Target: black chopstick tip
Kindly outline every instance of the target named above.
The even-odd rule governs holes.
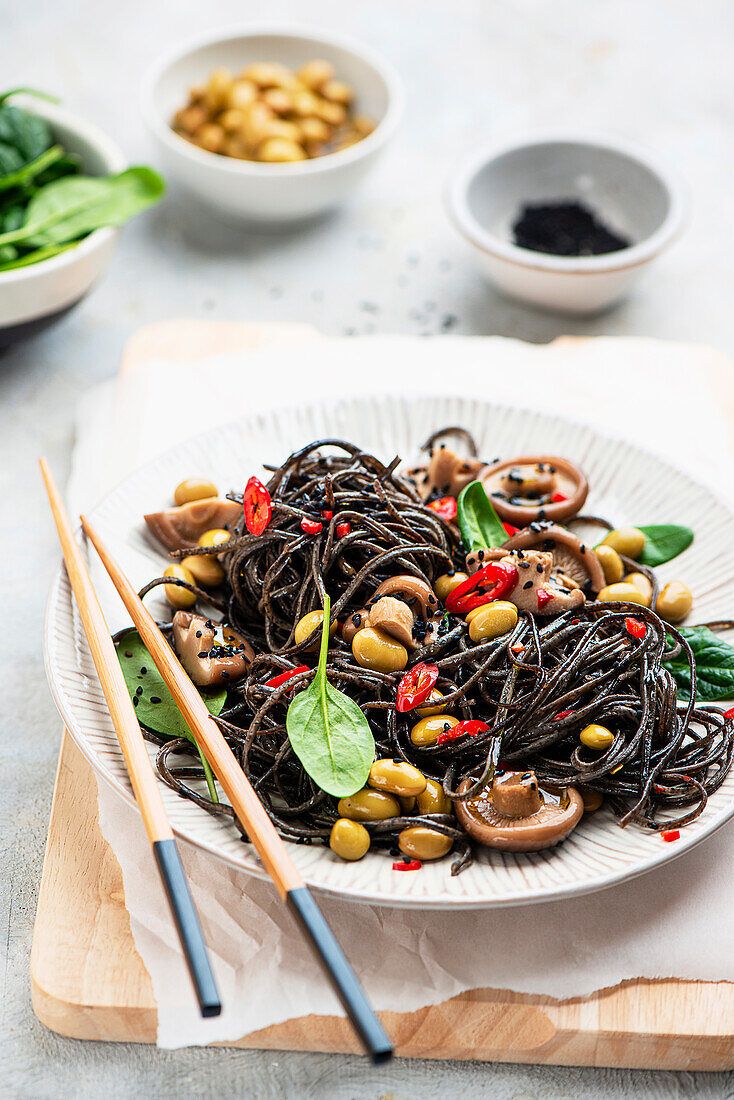
[[[286,898],[287,903],[315,951],[367,1053],[375,1064],[381,1064],[390,1059],[393,1053],[393,1046],[379,1019],[372,1008],[359,982],[336,939],[307,887],[303,886],[287,891]]]
[[[153,842],[152,848],[160,873],[200,1008],[202,1017],[213,1017],[221,1014],[222,1006],[197,913],[187,883],[176,844],[173,838]]]

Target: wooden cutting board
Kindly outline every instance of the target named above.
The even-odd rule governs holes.
[[[563,1001],[490,989],[475,990],[413,1013],[382,1013],[383,1022],[394,1039],[398,1056],[688,1070],[724,1070],[734,1067],[734,1043],[730,1021],[734,1020],[734,983],[634,980],[588,997]],[[78,1039],[155,1042],[157,1016],[150,978],[133,944],[118,860],[98,830],[95,775],[67,734],[63,735],[31,954],[32,999],[37,1017],[51,1030]],[[177,322],[153,325],[137,334],[127,347],[122,368],[131,369],[151,356],[171,358],[261,346],[279,338],[313,338],[314,332],[301,325],[279,333],[277,326]],[[349,1026],[339,1017],[307,1016],[246,1035],[231,1045],[252,1048],[357,1052]],[[732,375],[712,368],[700,380],[716,389],[722,402],[734,410]]]

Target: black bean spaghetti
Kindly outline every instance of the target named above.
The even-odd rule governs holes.
[[[415,607],[415,646],[408,661],[436,664],[442,711],[487,724],[482,731],[421,745],[410,737],[417,716],[396,711],[396,692],[403,673],[375,671],[356,662],[351,645],[337,633],[328,646],[327,680],[354,700],[368,720],[379,757],[408,762],[437,783],[454,802],[472,799],[490,782],[496,769],[532,769],[542,787],[559,791],[570,786],[602,795],[623,826],[633,823],[651,830],[674,830],[697,818],[730,769],[734,744],[732,725],[716,707],[696,705],[694,656],[684,636],[647,608],[634,604],[587,602],[545,622],[522,610],[512,631],[496,639],[472,644],[464,620],[437,607],[432,633]],[[293,751],[286,728],[288,703],[313,680],[318,630],[297,641],[296,625],[331,596],[331,621],[342,626],[370,606],[379,584],[401,573],[432,586],[438,577],[465,568],[458,529],[424,504],[414,485],[397,474],[398,458],[387,464],[344,441],[328,438],[297,451],[270,474],[271,520],[261,534],[249,534],[243,519],[219,551],[227,581],[209,601],[256,652],[244,677],[229,687],[227,702],[217,721],[280,832],[287,840],[326,844],[340,813],[336,801],[312,780]],[[398,816],[363,821],[372,846],[399,853],[398,838],[404,828],[425,826],[455,841],[454,873],[471,861],[469,837],[450,813],[423,813],[404,799]],[[178,739],[160,744],[158,771],[168,785],[213,813],[232,814],[232,810],[201,795],[202,769],[179,760],[189,743]],[[603,752],[587,750],[578,733],[592,722],[614,727],[614,742]],[[689,703],[679,703],[674,679],[663,663],[676,657],[688,662],[693,689]],[[644,626],[639,637],[629,631],[630,614]],[[203,548],[176,552],[177,557],[208,552]],[[158,577],[144,591],[171,580]]]

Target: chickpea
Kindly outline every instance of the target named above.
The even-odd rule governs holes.
[[[610,584],[620,582],[624,574],[624,566],[618,552],[612,547],[608,545],[602,544],[596,548],[595,552],[603,571],[606,583]]]
[[[345,860],[356,861],[362,858],[370,848],[370,835],[366,828],[357,822],[346,818],[340,818],[333,826],[330,834],[329,845],[336,855]]]
[[[307,159],[305,151],[297,142],[286,138],[272,137],[264,141],[259,150],[259,159],[264,162],[273,163],[291,163]]]
[[[282,138],[297,145],[301,139],[301,129],[296,123],[281,119],[273,119],[265,125],[265,139]]]
[[[315,610],[308,613],[301,618],[295,628],[295,640],[296,644],[301,645],[313,632],[317,632],[315,640],[313,644],[309,646],[309,650],[318,650],[320,644],[323,619],[323,610]],[[337,624],[336,620],[329,625],[329,636],[333,637],[336,632]]]
[[[460,584],[468,579],[468,575],[463,572],[457,572],[453,574],[445,574],[438,577],[434,584],[434,589],[439,599],[444,602],[450,593]]]
[[[321,143],[327,142],[331,136],[331,129],[326,123],[319,119],[314,117],[310,117],[302,119],[300,126],[301,139],[306,142]]]
[[[314,59],[304,64],[297,72],[297,76],[308,89],[317,90],[328,81],[331,80],[334,74],[334,68],[332,64],[327,61],[320,59]]]
[[[176,585],[164,585],[164,592],[167,600],[171,606],[177,609],[190,609],[196,602],[196,594],[183,587]],[[163,576],[185,581],[192,585],[196,582],[188,569],[179,564],[171,564],[164,571]]]
[[[320,89],[320,95],[328,101],[348,106],[353,98],[353,92],[350,86],[342,81],[333,79],[325,82]]]
[[[244,109],[245,119],[242,135],[251,145],[255,146],[266,138],[268,125],[273,121],[274,117],[272,110],[263,102],[255,101],[248,108]]]
[[[516,605],[506,601],[495,601],[475,610],[479,613],[472,618],[469,627],[469,637],[476,643],[493,639],[507,633],[513,629],[517,622],[518,612]]]
[[[221,584],[225,577],[225,572],[216,557],[207,555],[188,555],[182,559],[180,564],[192,574],[196,583],[205,587],[215,587]]]
[[[430,777],[426,779],[426,788],[417,798],[417,806],[419,814],[451,814],[453,810],[453,805],[450,798],[445,793],[441,785]]]
[[[357,115],[352,120],[354,128],[362,137],[366,137],[375,130],[376,124],[374,120],[368,116],[362,115]]]
[[[258,62],[252,64],[242,72],[242,79],[251,82],[259,88],[280,87],[290,87],[294,81],[294,77],[292,73],[286,66],[276,62]]]
[[[584,807],[584,813],[594,813],[602,804],[603,800],[603,796],[600,792],[582,787],[578,789],[581,795]]]
[[[610,546],[620,554],[635,559],[639,557],[645,545],[645,535],[639,529],[632,527],[611,530],[602,541],[602,545]]]
[[[409,797],[415,797],[421,794],[426,788],[426,777],[415,767],[407,762],[386,758],[375,761],[370,768],[368,781],[369,786],[398,796]]]
[[[243,110],[238,108],[228,108],[219,115],[218,122],[228,134],[238,134],[244,130],[247,116]]]
[[[232,109],[243,110],[253,104],[257,96],[257,89],[254,83],[243,80],[239,80],[234,82],[228,93],[227,100],[227,106]]]
[[[238,135],[231,135],[226,138],[222,148],[224,155],[239,159],[250,159],[250,146]]]
[[[410,737],[413,744],[421,746],[435,744],[440,733],[458,724],[458,718],[442,713],[421,719],[411,730]]]
[[[623,583],[631,584],[639,590],[644,598],[644,606],[650,608],[652,600],[652,586],[647,576],[638,572],[627,574],[623,579]]]
[[[262,95],[262,101],[268,105],[275,113],[281,115],[290,112],[293,108],[293,98],[291,93],[282,88],[272,88],[265,91]]]
[[[292,105],[291,109],[292,113],[301,118],[312,117],[320,117],[317,113],[316,108],[319,102],[316,96],[309,91],[299,91],[294,93],[292,100]]]
[[[674,580],[664,586],[657,598],[655,609],[660,616],[667,621],[673,623],[679,622],[690,612],[692,605],[692,595],[690,590],[682,581]]]
[[[603,726],[598,724],[590,724],[580,732],[579,737],[582,744],[589,748],[600,751],[608,748],[614,742],[614,735],[610,730]]]
[[[366,627],[356,632],[352,640],[352,651],[355,659],[359,665],[377,672],[388,673],[400,671],[407,665],[408,657],[408,652],[406,648],[382,631],[371,627]]]
[[[234,82],[233,75],[229,69],[223,67],[213,71],[208,80],[202,96],[203,103],[212,112],[219,110],[226,104]]]
[[[601,589],[596,598],[601,602],[614,602],[618,601],[629,602],[644,606],[646,606],[644,594],[632,583],[620,583],[608,585]]]
[[[203,106],[197,104],[191,105],[178,111],[174,117],[174,127],[189,135],[193,135],[200,127],[208,121],[208,114],[206,110]]]
[[[401,808],[398,799],[384,792],[365,788],[352,795],[338,800],[338,811],[340,816],[356,821],[375,821],[400,816]]]
[[[206,123],[199,127],[193,136],[194,141],[198,146],[207,151],[213,153],[217,153],[221,150],[225,137],[225,132],[222,126],[215,123]]]
[[[343,125],[347,117],[347,113],[345,108],[341,104],[333,103],[323,99],[316,99],[315,103],[310,110],[305,113],[309,115],[314,115],[330,125],[335,126],[339,126]]]
[[[410,858],[425,861],[442,858],[451,850],[453,839],[437,831],[424,826],[411,826],[401,831],[398,837],[398,845],[402,853]]]
[[[220,529],[210,529],[200,536],[197,545],[204,548],[213,548],[222,544],[230,540],[230,533],[221,527]]]
[[[440,714],[442,711],[441,701],[444,697],[444,693],[434,687],[429,694],[425,703],[416,709],[416,714],[423,717]],[[438,705],[428,705],[433,703]]]
[[[181,481],[174,491],[174,501],[176,505],[182,505],[196,500],[209,498],[218,496],[218,491],[216,486],[210,481],[206,479],[194,477]]]

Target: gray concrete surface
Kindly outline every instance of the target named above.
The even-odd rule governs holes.
[[[0,730],[4,791],[0,806],[0,915],[4,956],[0,1037],[0,1092],[11,1097],[133,1097],[362,1098],[494,1097],[506,1100],[559,1097],[715,1098],[734,1095],[733,1079],[721,1076],[402,1061],[376,1071],[357,1058],[210,1050],[164,1053],[142,1047],[79,1043],[59,1038],[37,1024],[30,1007],[28,961],[60,726],[45,684],[40,638],[43,603],[58,554],[33,460],[45,452],[62,482],[68,469],[75,402],[88,386],[114,372],[123,341],[139,324],[171,316],[308,321],[328,332],[499,333],[542,342],[564,332],[647,335],[709,342],[732,351],[732,250],[724,229],[732,224],[734,73],[731,65],[732,9],[726,0],[493,0],[388,0],[235,2],[67,0],[0,3],[0,69],[2,85],[32,84],[52,91],[115,137],[134,163],[153,156],[137,107],[139,77],[161,49],[185,34],[249,19],[290,19],[353,33],[389,57],[404,75],[409,108],[400,138],[362,194],[332,218],[283,234],[225,226],[173,189],[164,206],[126,229],[108,276],[84,305],[46,334],[0,357],[0,438],[2,449],[2,585],[15,636],[3,659]],[[448,164],[479,140],[532,127],[598,128],[634,139],[668,159],[688,180],[694,196],[693,220],[683,240],[662,260],[632,300],[606,317],[573,323],[503,302],[481,285],[442,210],[441,189]]]

